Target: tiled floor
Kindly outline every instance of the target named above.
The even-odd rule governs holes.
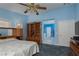
[[[40,48],[40,52],[34,56],[70,56],[71,52],[70,48],[68,47],[59,46],[51,45],[42,44],[38,47]]]

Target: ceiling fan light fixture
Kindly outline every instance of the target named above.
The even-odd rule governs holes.
[[[27,10],[23,12],[25,13],[29,12],[27,11]]]
[[[38,11],[36,14],[37,15],[39,15]]]

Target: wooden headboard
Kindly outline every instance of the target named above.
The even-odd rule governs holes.
[[[0,36],[0,40],[2,39],[13,38],[17,38],[13,36]]]
[[[23,34],[22,29],[18,28],[20,29],[16,28],[12,28],[0,27],[0,29],[12,29],[12,35],[10,36],[0,36],[0,39],[13,38],[22,37],[23,36],[22,32]]]

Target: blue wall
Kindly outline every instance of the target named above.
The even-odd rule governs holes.
[[[51,19],[51,18],[54,18],[55,20],[71,20],[71,19],[74,19],[76,17],[74,16],[75,15],[75,12],[74,12],[74,4],[73,5],[63,6],[59,8],[57,8],[53,10],[48,10],[49,11],[43,14],[41,14],[37,16],[37,15],[30,15],[28,19],[29,19],[29,22],[31,20],[31,21],[45,20],[45,19]],[[37,19],[35,20],[35,19]],[[32,20],[31,19],[32,19]]]
[[[75,13],[76,17],[75,16],[77,22],[78,20],[79,22],[79,4],[75,4],[75,11],[76,15]]]
[[[12,12],[4,9],[0,8],[0,18],[4,18],[4,19],[9,21],[13,23],[12,25],[14,28],[17,22],[23,23],[21,22],[26,22],[27,20],[27,16],[19,14],[19,13]]]
[[[69,20],[74,19],[74,7],[72,6],[65,6],[60,8],[59,8],[55,10],[51,10],[51,11],[45,14],[43,15],[45,16],[41,16],[41,19],[45,19],[54,18],[56,20]]]
[[[23,25],[24,31],[23,29],[24,36],[26,32],[25,31],[26,28],[25,25],[27,21],[28,17],[24,15],[22,15],[18,13],[7,10],[0,8],[0,18],[2,18],[6,21],[8,21],[12,23],[12,27],[16,27],[17,22],[18,23],[21,23]]]

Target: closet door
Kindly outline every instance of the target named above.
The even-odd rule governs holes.
[[[34,32],[35,30],[33,22],[31,25],[30,23],[30,41],[35,41],[34,38]]]
[[[34,24],[32,23],[28,24],[27,25],[27,38],[29,41],[33,41],[34,39]]]
[[[40,26],[40,22],[36,22],[38,23],[32,23],[27,25],[27,37],[29,41],[34,41],[38,43],[39,44],[41,39],[41,35]]]
[[[41,38],[41,33],[40,26],[40,22],[36,23],[34,25],[35,27],[35,29],[34,36],[35,34],[34,38],[37,43],[40,44]]]
[[[27,24],[27,40],[31,40],[32,36],[31,38],[31,24]]]

